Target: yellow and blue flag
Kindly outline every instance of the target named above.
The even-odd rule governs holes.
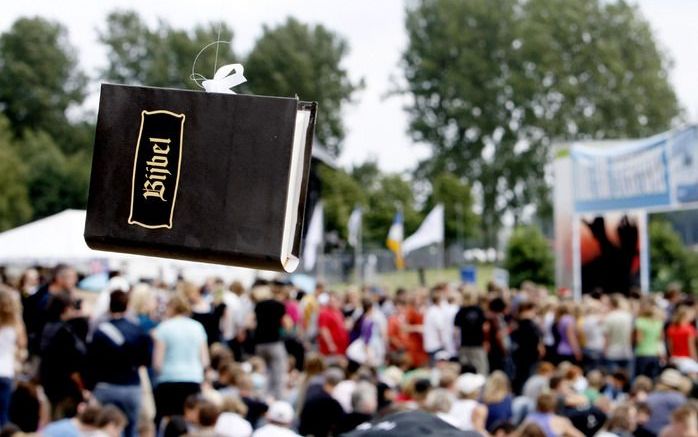
[[[404,268],[404,261],[402,253],[402,245],[404,234],[403,216],[401,211],[398,211],[395,215],[391,228],[390,228],[386,243],[388,248],[395,254],[395,260],[396,268],[400,270]]]

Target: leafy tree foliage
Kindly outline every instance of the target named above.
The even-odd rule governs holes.
[[[672,227],[670,223],[664,220],[658,219],[651,221],[649,225],[650,259],[650,275],[652,291],[664,291],[671,282],[678,282],[687,290],[695,292],[698,288],[698,281],[695,274],[698,268],[698,254],[686,248],[680,237]]]
[[[406,26],[409,42],[403,56],[406,90],[414,99],[408,110],[412,139],[431,145],[434,157],[420,164],[419,177],[432,177],[444,171],[452,172],[470,182],[483,208],[481,225],[489,243],[493,243],[503,215],[508,212],[518,220],[526,207],[536,206],[539,215],[550,213],[548,186],[545,180],[545,169],[553,141],[645,136],[667,128],[679,112],[677,99],[668,81],[669,62],[658,49],[648,24],[636,8],[623,1],[576,0],[415,0],[407,7]]]
[[[316,126],[316,138],[334,155],[338,156],[345,133],[341,112],[343,105],[351,101],[351,97],[362,84],[352,82],[341,64],[349,50],[346,41],[321,25],[310,26],[290,17],[284,24],[273,28],[266,27],[247,58],[236,57],[230,46],[220,45],[218,66],[235,61],[244,61],[245,73],[250,81],[240,89],[264,95],[297,96],[303,99],[319,101],[321,105]],[[108,16],[106,27],[100,31],[99,39],[107,47],[109,64],[101,74],[105,79],[121,83],[194,89],[198,87],[189,77],[194,58],[201,49],[218,38],[218,24],[211,23],[205,26],[197,26],[191,31],[174,28],[162,21],[152,29],[135,11],[115,11]],[[210,47],[201,54],[196,65],[196,72],[211,78],[214,70],[216,47]],[[221,41],[232,41],[233,33],[229,27],[221,24]]]
[[[402,210],[405,222],[405,238],[416,229],[429,211],[438,203],[443,203],[445,207],[446,235],[447,243],[456,242],[460,231],[464,238],[472,237],[476,232],[478,219],[473,212],[473,201],[469,187],[453,174],[444,173],[435,178],[431,187],[431,193],[422,206],[418,205],[413,184],[401,175],[382,173],[375,161],[368,161],[352,168],[350,172],[321,166],[320,175],[323,186],[323,200],[325,204],[325,226],[328,231],[336,231],[341,238],[346,239],[348,218],[354,207],[358,205],[363,208],[363,237],[366,244],[373,247],[384,247],[388,231],[398,210]]]
[[[74,49],[69,43],[66,29],[61,24],[38,17],[33,18],[20,18],[14,22],[10,29],[0,36],[0,108],[9,121],[9,126],[17,137],[27,130],[43,130],[53,137],[62,150],[70,152],[88,147],[89,141],[82,141],[65,113],[68,109],[82,103],[86,95],[87,78],[78,68]]]
[[[540,230],[534,226],[521,226],[515,227],[507,245],[504,266],[509,272],[511,285],[518,288],[526,279],[542,285],[554,285],[554,258],[550,244]]]
[[[478,218],[473,211],[473,197],[469,186],[457,177],[451,173],[444,172],[436,176],[432,182],[432,192],[426,205],[427,209],[425,213],[438,203],[444,204],[445,232],[446,244],[458,241],[462,243],[464,239],[477,235]]]
[[[0,232],[30,219],[32,210],[25,181],[26,169],[16,152],[16,146],[11,136],[9,123],[5,117],[0,114],[0,188]]]
[[[351,175],[359,184],[363,189],[372,191],[378,189],[378,185],[381,175],[381,171],[376,161],[374,160],[368,160],[359,165],[355,165],[351,170]]]
[[[81,153],[65,156],[50,135],[44,132],[27,132],[19,143],[17,151],[22,161],[30,171],[27,171],[26,180],[27,188],[33,211],[33,219],[41,218],[71,208],[84,208],[86,202],[90,168],[88,154]]]
[[[417,207],[411,183],[401,175],[382,173],[375,162],[368,161],[360,165],[354,167],[348,172],[340,168],[320,167],[320,176],[322,183],[322,196],[325,207],[325,227],[328,232],[336,231],[342,239],[346,239],[348,219],[353,209],[358,205],[363,208],[363,241],[365,246],[381,248],[385,246],[388,231],[398,210],[403,210],[406,237],[417,228],[424,215]]]
[[[31,219],[43,217],[68,208],[84,208],[87,194],[90,154],[94,129],[92,123],[79,115],[79,108],[86,95],[87,76],[79,69],[74,47],[69,43],[66,29],[58,23],[37,17],[33,18],[19,18],[0,38],[0,107],[2,114],[0,121],[0,189],[0,229],[10,228]],[[70,118],[67,113],[75,109]]]
[[[287,96],[297,95],[300,99],[318,101],[320,105],[316,127],[316,139],[335,156],[339,155],[345,133],[345,129],[342,119],[342,107],[351,100],[352,96],[363,84],[351,82],[346,70],[341,65],[348,52],[348,45],[343,38],[321,25],[310,26],[290,17],[284,24],[274,28],[264,27],[263,34],[257,41],[245,63],[246,74],[249,78],[249,88],[257,94]]]
[[[322,182],[322,199],[324,206],[324,213],[326,229],[336,231],[341,238],[347,239],[347,225],[350,214],[357,205],[366,205],[366,196],[362,187],[346,172],[341,169],[335,169],[325,166],[319,166],[319,176]]]

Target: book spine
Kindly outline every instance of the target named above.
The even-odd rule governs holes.
[[[312,150],[316,116],[317,106],[317,102],[298,102],[298,109],[303,109],[310,110],[310,119],[307,127],[303,169],[304,172],[301,185],[302,189],[300,194],[299,205],[303,206],[299,208],[297,224],[292,252],[296,257],[300,257],[301,243],[302,240],[304,220],[306,212],[306,205],[312,157]]]

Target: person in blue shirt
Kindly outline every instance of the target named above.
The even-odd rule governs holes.
[[[168,303],[167,310],[168,319],[161,323],[154,331],[155,344],[153,362],[153,366],[158,374],[157,385],[154,392],[156,407],[156,424],[164,418],[182,414],[185,400],[189,395],[201,393],[201,385],[204,380],[204,371],[209,363],[209,358],[206,333],[202,325],[198,322],[188,317],[191,312],[189,302],[182,296],[174,294]]]
[[[41,437],[75,437],[98,436],[117,436],[121,435],[126,425],[127,420],[123,413],[116,407],[112,405],[101,406],[91,405],[86,405],[78,416],[71,418],[62,419],[51,423],[41,430]]]
[[[66,418],[52,422],[41,430],[42,437],[68,437],[79,436],[83,433],[93,432],[97,431],[97,427],[98,417],[100,413],[100,407],[95,405],[84,407],[79,414],[72,418]]]
[[[126,318],[129,296],[125,291],[117,290],[110,294],[110,319],[99,324],[96,328],[88,348],[89,369],[94,383],[93,396],[103,404],[112,404],[119,408],[127,417],[128,423],[124,432],[124,437],[133,437],[137,435],[137,425],[141,402],[141,389],[139,373],[139,366],[149,366],[151,359],[150,353],[152,341],[140,325]]]

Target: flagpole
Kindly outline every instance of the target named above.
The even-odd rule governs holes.
[[[405,218],[403,206],[402,201],[398,201],[398,209],[402,222],[402,230],[403,234],[399,246],[399,257],[401,264],[400,268],[398,268],[398,271],[407,269],[407,266],[402,246],[405,238]]]
[[[318,278],[317,279],[321,281],[325,281],[324,251],[325,246],[324,217],[324,210],[321,216],[321,227],[322,231],[320,241],[319,253],[317,257],[317,274]],[[318,204],[322,205],[319,201]]]
[[[445,242],[443,239],[440,243],[441,253],[441,269],[444,270],[445,270],[446,266],[446,259]]]
[[[446,261],[445,240],[446,216],[445,209],[445,205],[444,208],[442,225],[442,228],[444,233],[440,243],[442,256],[441,258],[442,260],[442,270],[445,270],[446,266]],[[459,206],[461,205],[457,205],[457,207]],[[459,228],[460,230],[460,225]]]
[[[362,252],[363,222],[363,212],[360,216],[360,221],[357,236],[357,240],[354,248],[355,254],[355,269],[357,285],[363,285],[363,265]]]

